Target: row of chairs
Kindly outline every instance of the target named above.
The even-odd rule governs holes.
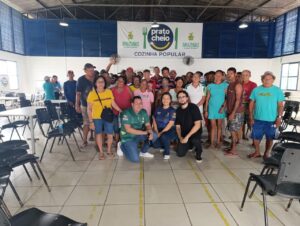
[[[78,131],[82,139],[82,119],[79,114],[75,112],[74,108],[70,107],[67,103],[63,103],[58,106],[50,102],[52,101],[45,101],[46,108],[37,109],[36,111],[37,119],[42,135],[46,138],[46,142],[44,146],[40,160],[42,161],[44,155],[49,141],[52,139],[52,143],[49,151],[51,154],[56,139],[58,139],[58,144],[64,142],[66,143],[71,156],[75,162],[75,159],[71,149],[67,138],[72,136],[80,153],[81,151],[78,142],[75,135],[76,131]],[[46,124],[48,126],[47,130],[44,129]]]
[[[256,182],[249,196],[251,199],[258,185],[262,190],[263,203],[264,211],[264,218],[265,226],[268,226],[268,216],[266,195],[274,196],[277,195],[290,199],[285,211],[288,211],[294,199],[300,200],[300,135],[297,131],[297,128],[300,124],[300,122],[296,119],[299,108],[299,102],[293,101],[288,101],[285,103],[283,120],[280,129],[279,142],[272,147],[271,156],[263,160],[264,167],[259,175],[251,173],[248,180],[241,206],[241,210],[242,212],[251,182]],[[292,131],[286,131],[289,125],[293,127]]]

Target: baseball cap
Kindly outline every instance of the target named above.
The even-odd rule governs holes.
[[[84,70],[88,69],[89,68],[96,68],[96,67],[89,63],[86,63],[84,66]]]

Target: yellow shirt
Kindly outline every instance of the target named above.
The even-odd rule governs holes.
[[[133,92],[139,88],[134,87],[134,85],[130,85],[129,87],[132,92]]]
[[[114,97],[112,92],[110,89],[106,89],[104,92],[98,93],[102,103],[102,106],[98,98],[96,91],[93,89],[89,94],[87,98],[87,102],[92,105],[92,118],[95,119],[101,119],[101,115],[102,113],[103,107],[112,108],[112,102],[114,99]]]

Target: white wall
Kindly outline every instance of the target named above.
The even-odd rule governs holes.
[[[17,70],[19,81],[19,90],[26,90],[28,86],[27,82],[28,82],[27,66],[25,61],[25,57],[21,55],[11,53],[3,51],[0,51],[0,60],[4,60],[15,61],[17,64]]]
[[[117,73],[130,66],[134,68],[135,71],[141,71],[145,69],[149,69],[155,66],[164,67],[162,66],[167,66],[171,69],[175,69],[178,75],[182,75],[189,71],[194,71],[199,70],[206,73],[207,71],[221,69],[226,71],[228,67],[234,66],[239,70],[248,69],[252,71],[253,76],[253,80],[259,83],[260,81],[260,75],[264,73],[264,71],[272,69],[272,59],[195,59],[194,65],[188,66],[183,64],[181,59],[158,59],[136,58],[124,58],[116,65],[112,65],[110,72]],[[75,72],[76,78],[83,74],[83,67],[85,63],[91,63],[96,66],[99,71],[105,68],[110,58],[102,58],[70,57],[26,57],[26,63],[28,66],[27,74],[30,75],[31,81],[41,81],[45,75],[51,75],[55,74],[59,76],[59,80],[62,82],[66,80],[66,71],[71,69]],[[30,83],[27,89],[32,89],[35,83]]]
[[[162,67],[167,66],[171,69],[175,69],[178,75],[184,74],[188,71],[194,71],[199,70],[203,72],[220,69],[225,70],[231,66],[236,67],[239,72],[244,69],[248,69],[252,71],[252,80],[260,84],[260,77],[265,71],[270,70],[277,76],[275,83],[278,86],[280,82],[281,66],[282,63],[294,62],[300,61],[300,54],[270,59],[195,59],[194,65],[187,66],[182,63],[182,59],[164,59],[160,58],[156,59],[142,58],[134,58],[120,59],[120,61],[117,65],[113,65],[110,72],[117,73],[130,66],[134,68],[137,71],[156,66]],[[85,63],[91,63],[95,65],[99,71],[104,68],[105,68],[110,58],[90,57],[41,57],[23,56],[6,52],[0,51],[0,59],[16,61],[18,63],[19,85],[20,89],[28,93],[34,93],[39,87],[39,83],[42,83],[45,75],[50,76],[54,74],[58,75],[60,82],[64,82],[66,79],[66,71],[70,69],[74,71],[77,78],[83,74],[83,67]],[[300,81],[298,85],[300,87]]]

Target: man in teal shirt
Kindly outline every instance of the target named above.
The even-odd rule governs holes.
[[[132,100],[132,107],[126,110],[121,113],[121,129],[120,133],[121,137],[121,149],[127,159],[133,162],[139,162],[139,156],[148,158],[152,158],[153,156],[148,150],[150,146],[150,141],[154,142],[157,137],[157,135],[153,133],[148,116],[146,110],[142,109],[143,108],[141,97],[135,96]],[[143,145],[141,149],[141,153],[139,155],[138,144],[139,142],[143,142]]]
[[[50,78],[49,76],[45,76],[44,79],[45,83],[43,84],[43,88],[45,95],[45,100],[53,100],[55,99],[54,88],[53,84],[50,82]]]
[[[264,154],[264,158],[269,157],[269,152],[273,144],[273,139],[275,138],[275,134],[276,128],[280,127],[283,110],[284,95],[282,91],[279,87],[273,85],[275,78],[272,72],[265,72],[261,78],[263,85],[258,87],[253,90],[250,96],[249,115],[250,125],[252,125],[252,138],[254,141],[255,148],[255,152],[247,156],[250,158],[256,158],[261,157],[259,146],[260,142],[264,135],[266,136],[266,148]]]

